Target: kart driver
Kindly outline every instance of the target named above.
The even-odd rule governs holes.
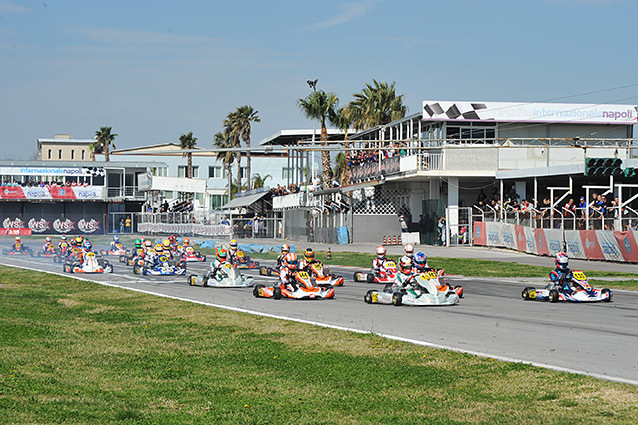
[[[281,268],[281,265],[285,256],[290,252],[290,245],[286,243],[281,245],[281,254],[277,257],[276,262],[276,268],[279,269]]]
[[[18,236],[16,236],[14,240],[14,244],[12,246],[12,250],[15,251],[21,251],[23,247],[21,242],[21,238]]]
[[[173,258],[173,254],[171,248],[169,239],[165,239],[162,243],[163,250],[163,254],[172,259]]]
[[[314,255],[314,251],[310,248],[307,248],[304,253],[304,257],[299,263],[299,270],[304,270],[310,272],[311,266],[312,264],[319,263],[319,261],[315,259]]]
[[[414,257],[414,249],[413,245],[408,243],[404,247],[405,252],[405,256],[409,257],[411,259],[415,258]]]
[[[377,256],[372,263],[373,268],[375,276],[385,275],[387,271],[385,264],[388,260],[386,256],[386,250],[384,246],[379,246],[376,250]]]
[[[417,252],[414,256],[414,269],[415,273],[424,273],[431,270],[427,262],[427,258],[425,254],[422,252]]]
[[[66,235],[61,235],[60,240],[60,242],[58,244],[58,248],[61,249],[62,249],[63,244],[66,244],[68,249],[68,246],[67,239]]]
[[[573,277],[572,270],[568,266],[568,256],[564,252],[560,252],[555,255],[556,268],[550,272],[549,276],[551,281],[555,284],[560,291],[571,293],[572,291],[571,284]]]
[[[215,277],[216,275],[227,262],[228,258],[227,250],[221,247],[216,250],[215,257],[215,261],[211,262],[210,269],[210,276]]]
[[[52,239],[51,237],[47,236],[45,239],[45,244],[44,242],[42,251],[45,253],[50,252],[54,252],[53,248]]]
[[[298,268],[298,264],[297,257],[295,253],[289,253],[284,256],[281,266],[279,274],[280,280],[280,285],[289,285],[293,288],[293,292],[297,290],[297,286],[295,282],[294,274]]]
[[[237,260],[238,246],[238,242],[234,239],[232,239],[229,244],[228,256],[231,263],[233,263]]]
[[[119,240],[119,236],[118,235],[114,235],[113,237],[113,241],[111,241],[110,246],[110,250],[119,250],[122,246],[122,245]]]
[[[395,278],[395,286],[399,288],[404,288],[408,286],[412,281],[414,276],[413,269],[413,263],[411,258],[407,256],[400,257],[399,263],[398,272]]]

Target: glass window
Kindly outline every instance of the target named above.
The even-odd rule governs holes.
[[[58,152],[58,159],[62,159],[62,149],[59,149]]]
[[[48,159],[51,159],[52,157],[52,149],[48,149]]]
[[[219,166],[209,166],[209,171],[208,178],[213,178],[220,179],[224,177],[223,174],[223,167]]]
[[[288,179],[288,178],[293,176],[293,170],[295,170],[291,167],[282,167],[282,179]]]
[[[178,166],[178,177],[186,177],[186,172],[187,166]],[[199,176],[199,167],[197,166],[193,166],[193,178],[198,178]]]

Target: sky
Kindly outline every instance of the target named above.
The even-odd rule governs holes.
[[[258,111],[262,122],[253,124],[253,144],[283,129],[312,128],[312,123],[301,114],[296,102],[310,93],[306,80],[318,79],[317,88],[338,94],[342,107],[372,79],[395,84],[411,114],[420,111],[423,100],[638,104],[638,57],[635,53],[638,0],[501,0],[466,1],[390,0],[336,1],[332,0],[220,1],[111,0],[107,2],[79,0],[0,0],[0,159],[32,159],[37,151],[36,140],[62,133],[77,139],[92,138],[101,126],[113,127],[117,149],[178,141],[180,135],[192,131],[199,147],[209,148],[226,115],[241,105],[250,105]]]

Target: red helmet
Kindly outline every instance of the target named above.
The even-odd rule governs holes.
[[[386,251],[385,247],[381,246],[379,246],[376,250],[377,256],[380,258],[385,258],[386,252]]]
[[[226,249],[222,248],[218,248],[216,251],[216,258],[221,261],[225,261],[227,257],[227,253]]]
[[[183,245],[185,246],[189,245],[190,241],[189,238],[184,238],[183,241]]]
[[[414,253],[414,249],[413,245],[408,243],[408,244],[405,245],[405,253],[409,258],[413,257]]]
[[[402,273],[407,274],[412,272],[413,265],[412,264],[412,260],[411,258],[407,256],[402,256],[399,262],[399,269]]]
[[[289,253],[284,256],[283,262],[283,266],[292,270],[296,270],[298,262],[297,257],[295,253]]]

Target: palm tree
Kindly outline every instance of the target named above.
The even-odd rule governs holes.
[[[112,144],[114,149],[116,147],[113,142],[117,134],[111,134],[112,127],[102,127],[95,132],[95,142],[90,145],[91,153],[91,159],[95,162],[95,153],[104,153],[106,162],[110,161],[110,147]]]
[[[264,187],[265,183],[265,182],[268,178],[272,179],[272,175],[268,174],[263,177],[258,173],[257,172],[254,176],[254,183],[253,188],[260,188]]]
[[[327,121],[334,123],[337,119],[336,114],[336,110],[339,100],[337,96],[333,92],[327,93],[322,90],[317,90],[309,94],[306,98],[297,100],[298,106],[304,115],[311,120],[317,119],[320,123],[321,129],[320,141],[322,146],[327,146],[328,136],[326,126]],[[322,178],[323,188],[328,188],[332,180],[332,171],[330,163],[330,153],[327,149],[322,152]]]
[[[407,111],[407,107],[403,105],[403,95],[397,95],[395,88],[396,82],[389,84],[385,82],[380,82],[373,79],[372,83],[367,83],[363,90],[359,93],[354,93],[354,99],[349,106],[355,110],[353,124],[356,129],[364,129],[385,124],[403,118]]]
[[[247,187],[249,191],[251,188],[251,157],[250,146],[251,122],[260,122],[260,118],[258,115],[258,111],[254,110],[252,106],[246,105],[237,108],[233,116],[233,127],[240,139],[245,142],[247,149],[246,157],[247,159],[247,171],[246,175],[247,181]]]
[[[230,151],[219,151],[217,154],[217,159],[222,161],[224,169],[226,170],[228,181],[228,201],[232,200],[232,165],[235,160],[236,152]],[[232,147],[230,139],[227,134],[219,132],[214,135],[214,146],[220,149],[227,149]]]
[[[197,138],[193,137],[193,132],[189,132],[181,135],[179,139],[180,143],[180,149],[185,150],[190,150],[194,149],[196,144]],[[183,156],[187,157],[188,162],[187,163],[187,167],[186,178],[193,178],[192,173],[193,169],[192,164],[192,152],[188,152],[183,154]]]
[[[340,129],[344,131],[344,140],[345,154],[344,159],[346,163],[341,175],[335,171],[336,174],[341,176],[341,185],[345,186],[350,184],[350,170],[347,164],[350,154],[350,145],[348,137],[348,130],[352,125],[356,117],[357,111],[349,104],[345,107],[341,108],[337,111],[335,123]]]
[[[229,113],[223,122],[224,133],[228,138],[229,143],[231,148],[240,148],[241,146],[240,132],[236,124],[237,124],[238,120],[237,115],[237,111]],[[240,187],[241,185],[241,152],[239,151],[235,153],[235,158],[237,162],[237,179],[239,182]]]
[[[335,158],[335,165],[334,174],[339,180],[342,186],[346,185],[346,176],[349,175],[349,170],[348,168],[346,155],[342,152],[339,152]]]

